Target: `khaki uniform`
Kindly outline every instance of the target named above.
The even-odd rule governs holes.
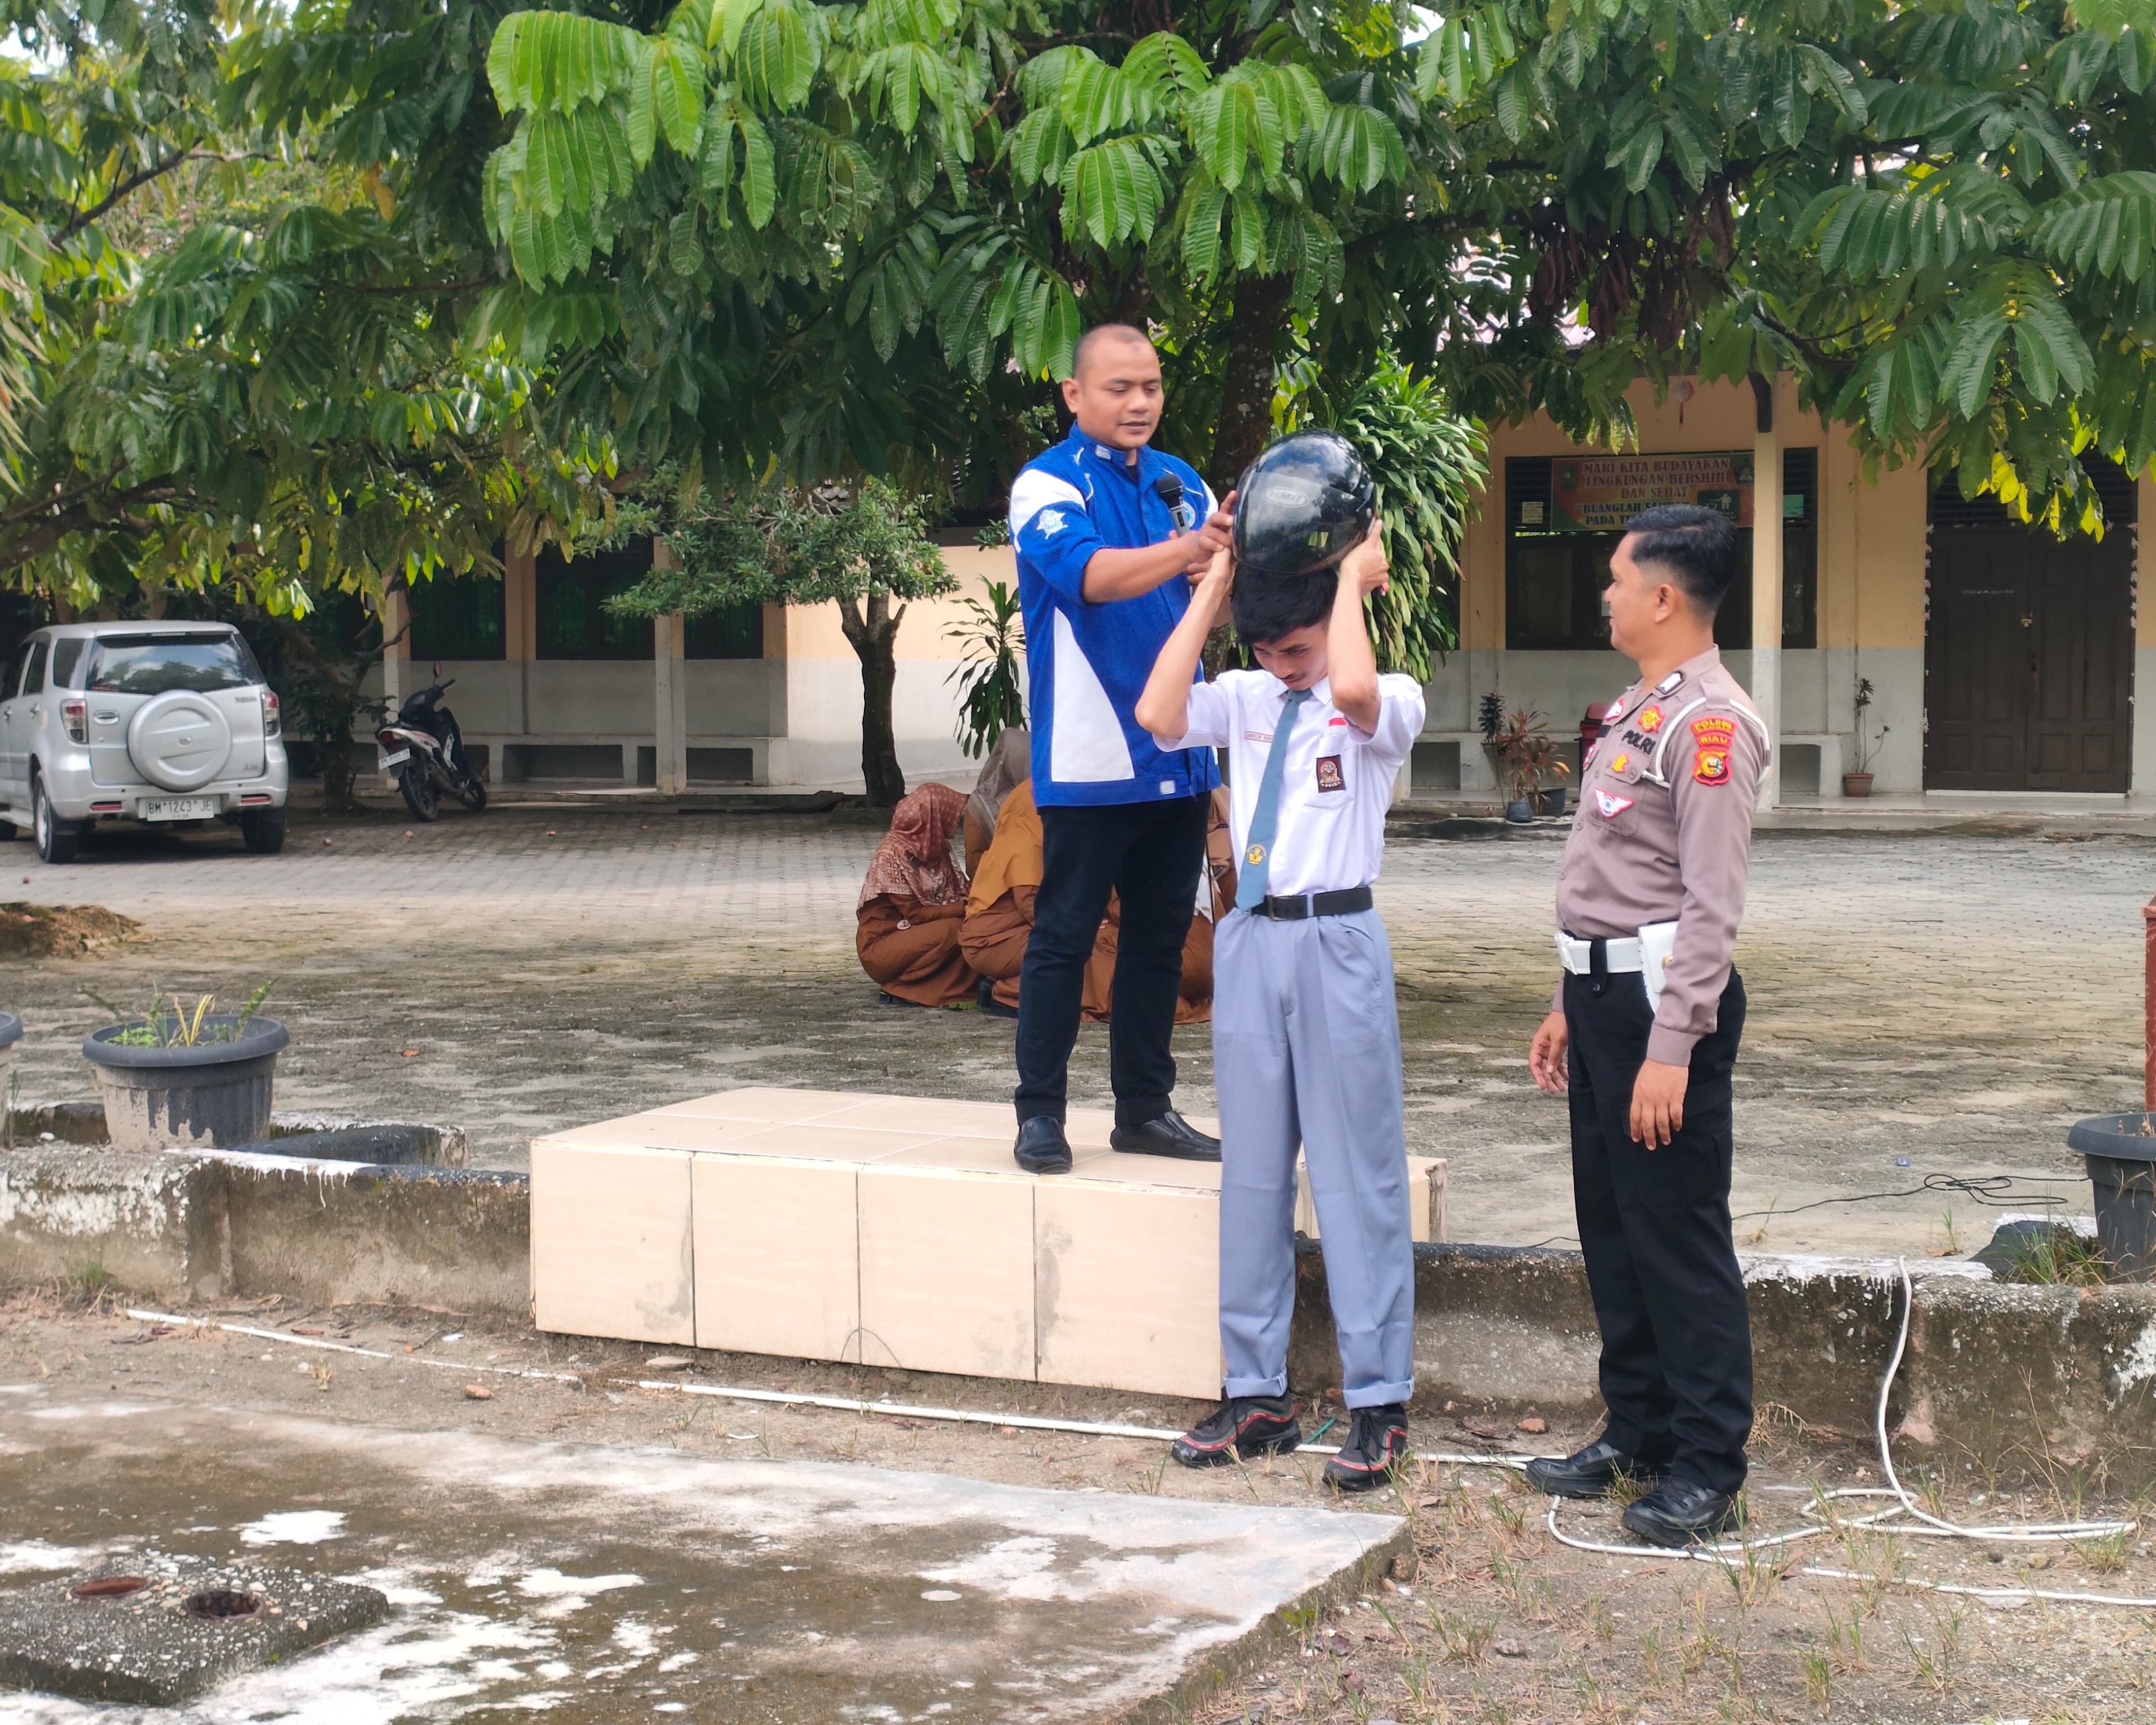
[[[1602,1336],[1601,1382],[1611,1443],[1640,1462],[1727,1493],[1743,1485],[1751,1417],[1751,1359],[1743,1288],[1730,1233],[1731,1081],[1746,1002],[1731,959],[1744,906],[1755,791],[1770,747],[1758,714],[1711,649],[1654,685],[1626,690],[1583,769],[1580,805],[1560,866],[1556,906],[1559,932],[1590,944],[1591,963],[1562,978],[1553,1005],[1568,1018],[1570,1120],[1578,1225]],[[1682,1124],[1671,1142],[1653,1152],[1630,1137],[1630,1096],[1647,1060],[1689,1069]],[[1658,1004],[1632,946],[1661,973]]]

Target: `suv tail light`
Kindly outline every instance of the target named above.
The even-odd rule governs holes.
[[[61,704],[62,716],[67,736],[71,742],[80,745],[87,742],[87,721],[86,701],[84,698],[65,698]]]
[[[275,692],[264,688],[261,696],[264,737],[275,738],[281,735],[280,700]]]

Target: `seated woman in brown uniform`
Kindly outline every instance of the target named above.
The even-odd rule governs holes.
[[[952,855],[952,841],[963,815],[965,798],[947,786],[932,783],[919,787],[899,801],[890,830],[873,858],[857,908],[857,951],[865,972],[882,988],[884,1004],[942,1007],[965,999],[974,993],[978,979],[959,949],[960,927],[966,911],[967,882]]]
[[[960,944],[968,961],[981,976],[993,979],[992,999],[1005,1015],[1014,1014],[1025,948],[1033,927],[1034,895],[1042,878],[1042,829],[1029,779],[1010,792],[998,814],[993,840],[975,868]],[[1186,941],[1176,1023],[1207,1022],[1211,1015],[1213,922],[1234,903],[1235,878],[1227,828],[1225,793],[1216,792],[1208,841],[1208,873],[1201,886],[1213,915],[1197,911]],[[1082,1015],[1087,1023],[1108,1021],[1119,928],[1119,903],[1113,894],[1086,968],[1081,998]]]

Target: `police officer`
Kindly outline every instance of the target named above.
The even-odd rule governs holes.
[[[1731,1234],[1732,1075],[1745,1013],[1745,994],[1731,959],[1744,902],[1755,790],[1770,748],[1763,724],[1713,646],[1713,618],[1739,564],[1736,530],[1722,515],[1694,506],[1661,506],[1635,516],[1611,559],[1608,603],[1613,646],[1638,663],[1640,676],[1611,709],[1607,730],[1583,767],[1581,802],[1562,861],[1557,890],[1558,946],[1564,977],[1529,1051],[1532,1075],[1546,1092],[1568,1091],[1578,1226],[1602,1340],[1600,1386],[1609,1417],[1599,1439],[1570,1457],[1530,1461],[1527,1476],[1542,1491],[1573,1498],[1605,1496],[1623,1476],[1653,1487],[1625,1510],[1624,1525],[1652,1544],[1673,1548],[1712,1537],[1737,1521],[1752,1414],[1752,1364],[1744,1291]]]
[[[1228,542],[1233,522],[1194,469],[1149,445],[1163,408],[1161,362],[1142,331],[1112,323],[1091,329],[1079,342],[1063,394],[1075,421],[1070,437],[1031,461],[1013,481],[1009,515],[1026,631],[1034,798],[1042,820],[1043,870],[1019,984],[1014,1160],[1030,1173],[1068,1173],[1074,1163],[1065,1131],[1068,1061],[1078,1033],[1084,973],[1113,890],[1122,913],[1111,1004],[1110,1074],[1115,1100],[1114,1150],[1218,1162],[1219,1141],[1194,1128],[1171,1105],[1176,1071],[1170,1045],[1185,945],[1195,904],[1217,769],[1210,749],[1161,750],[1133,713],[1161,649],[1190,605],[1191,581]]]

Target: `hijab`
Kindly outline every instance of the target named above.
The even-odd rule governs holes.
[[[965,797],[948,786],[929,782],[904,796],[895,809],[890,830],[870,865],[859,902],[863,906],[877,896],[907,896],[927,905],[963,902],[967,884],[951,850],[964,809]]]

